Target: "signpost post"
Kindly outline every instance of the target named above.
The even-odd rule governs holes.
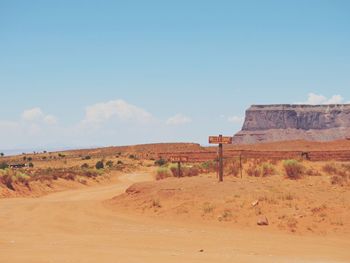
[[[181,177],[181,162],[188,162],[188,157],[186,156],[171,156],[170,159],[171,162],[176,163],[178,164],[178,168],[177,177]]]
[[[233,138],[231,137],[219,135],[220,136],[209,136],[209,143],[212,144],[219,144],[218,154],[219,170],[219,182],[222,182],[223,180],[223,144],[232,144],[232,142]]]

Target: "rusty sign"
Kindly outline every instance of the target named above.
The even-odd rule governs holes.
[[[169,158],[171,162],[188,162],[188,157],[186,156],[172,156]]]
[[[209,143],[212,144],[232,144],[233,140],[233,137],[225,136],[209,136]]]

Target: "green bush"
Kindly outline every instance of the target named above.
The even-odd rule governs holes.
[[[286,160],[283,162],[283,166],[285,170],[287,178],[292,179],[298,179],[302,177],[304,173],[305,169],[305,167],[299,162],[296,160],[292,159],[290,160]]]
[[[276,173],[275,167],[272,164],[268,163],[263,163],[261,170],[262,175],[263,177],[273,175]]]
[[[5,169],[9,167],[9,165],[5,162],[1,162],[0,165],[0,169]]]
[[[103,169],[104,168],[104,164],[103,161],[98,161],[95,166],[96,169]]]
[[[155,161],[155,165],[159,166],[163,166],[168,163],[167,162],[165,159],[161,158]]]
[[[113,166],[113,161],[110,160],[106,162],[106,166],[108,166],[110,168],[114,167]]]
[[[217,169],[217,163],[214,161],[207,161],[201,164],[202,171],[203,169],[205,173],[206,171],[207,173],[211,172],[215,172]]]
[[[158,168],[156,175],[156,180],[159,180],[167,178],[172,176],[168,168],[164,167],[159,167],[161,168]]]

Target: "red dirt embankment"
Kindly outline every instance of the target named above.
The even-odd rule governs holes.
[[[197,223],[226,224],[236,227],[258,228],[257,219],[261,216],[267,216],[269,223],[268,230],[295,232],[301,234],[329,234],[350,236],[350,204],[350,194],[349,187],[334,186],[330,182],[328,176],[316,177],[306,177],[300,180],[289,180],[277,175],[264,178],[246,177],[240,178],[226,177],[224,183],[218,183],[214,175],[204,175],[202,176],[178,179],[172,178],[154,182],[138,183],[127,189],[125,194],[115,197],[111,202],[113,207],[133,213],[162,218],[169,220],[192,221]]]

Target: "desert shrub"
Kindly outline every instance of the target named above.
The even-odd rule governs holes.
[[[210,172],[215,172],[217,169],[217,165],[215,161],[205,161],[207,162],[203,162],[200,166],[202,171],[205,172],[209,173]]]
[[[182,172],[182,176],[186,177],[190,177],[199,175],[199,169],[196,167],[183,167]]]
[[[164,167],[159,167],[161,168],[158,168],[156,175],[156,180],[159,180],[167,178],[172,176],[171,173],[168,168]]]
[[[137,159],[136,155],[132,154],[130,154],[129,157],[129,159]]]
[[[12,190],[15,190],[13,186],[13,181],[14,183],[13,177],[13,173],[11,171],[7,171],[7,172],[3,174],[0,178],[1,182],[5,185],[6,185],[6,187]]]
[[[249,165],[249,166],[246,170],[247,175],[253,177],[260,177],[261,175],[261,169],[255,165]]]
[[[59,154],[58,152],[58,157],[63,158],[67,155],[60,153]]]
[[[88,155],[84,157],[83,156],[82,160],[90,160],[91,158],[92,157]]]
[[[69,174],[65,174],[63,177],[63,179],[74,181],[76,176],[76,175],[72,173],[67,173]]]
[[[81,165],[81,168],[84,169],[88,169],[89,167],[90,166],[86,163],[85,163]]]
[[[347,184],[348,180],[347,177],[342,176],[338,175],[333,175],[330,180],[331,182],[331,184],[336,185],[345,186],[343,185]]]
[[[113,166],[113,161],[110,160],[106,162],[106,166],[108,166],[110,168],[114,167]]]
[[[31,162],[27,165],[31,168],[35,167],[33,166],[35,165]]]
[[[315,169],[310,168],[306,170],[305,173],[306,175],[311,176],[320,176],[322,175],[319,171]]]
[[[95,168],[98,169],[103,169],[104,168],[104,164],[103,161],[99,161],[95,164]]]
[[[302,177],[304,173],[305,168],[299,161],[292,159],[288,160],[286,160],[283,162],[283,166],[285,170],[287,178],[292,179],[298,179]]]
[[[1,162],[0,165],[0,169],[5,169],[9,167],[9,165],[5,162]]]
[[[261,169],[261,173],[263,177],[273,175],[276,173],[276,169],[275,168],[272,164],[268,163],[263,163]]]
[[[206,214],[211,213],[215,210],[215,206],[212,204],[208,202],[205,202],[203,205],[203,214]]]
[[[167,162],[165,159],[161,158],[155,161],[155,165],[159,166],[163,166],[168,163]]]
[[[232,162],[228,164],[228,166],[226,170],[227,170],[228,175],[232,175],[236,177],[239,175],[240,171],[240,165],[239,161],[232,161]]]
[[[16,181],[17,181],[27,186],[28,188],[29,186],[29,184],[30,176],[24,173],[18,172],[20,173],[15,174],[15,177]]]
[[[117,163],[117,165],[122,165],[124,163],[120,160],[118,160]]]
[[[322,169],[325,173],[330,175],[335,174],[338,172],[338,169],[334,163],[329,163],[325,164],[322,168]]]
[[[183,174],[182,169],[180,169],[180,173],[179,174],[179,170],[177,166],[176,164],[176,166],[172,165],[171,167],[170,165],[170,170],[173,176],[176,177],[181,177]]]
[[[30,163],[33,159],[32,157],[27,157],[27,159]]]

